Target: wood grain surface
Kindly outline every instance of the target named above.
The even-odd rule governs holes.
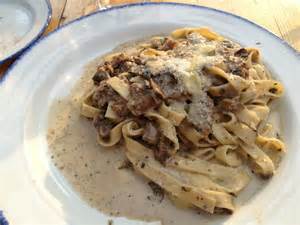
[[[300,51],[300,0],[188,0],[179,0],[179,2],[202,5],[219,9],[233,13],[249,19],[258,24],[266,28],[287,41],[295,48]],[[63,24],[79,17],[100,9],[103,6],[138,2],[140,1],[135,0],[61,0],[51,0],[54,10],[54,20],[58,20],[55,15],[60,15],[60,12],[56,14],[56,10],[61,10],[61,7],[56,7],[57,5],[61,6],[63,1],[66,5],[63,14],[61,24]],[[157,0],[152,0],[152,2],[160,2]],[[163,0],[164,2],[168,2],[168,0]]]
[[[177,2],[196,4],[216,8],[242,16],[266,28],[285,40],[296,49],[300,51],[300,0],[188,0],[178,0]],[[45,33],[46,34],[56,29],[60,26],[82,16],[103,8],[121,4],[141,2],[137,0],[50,0],[52,6],[53,12],[51,21]],[[0,66],[0,77],[11,63],[12,61]],[[158,0],[150,0],[153,2],[158,2]],[[165,2],[172,2],[168,0],[162,0]]]

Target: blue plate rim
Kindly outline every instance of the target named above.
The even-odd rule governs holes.
[[[47,39],[57,32],[58,32],[69,26],[94,15],[99,14],[105,13],[110,11],[117,10],[124,8],[137,7],[152,5],[170,5],[184,7],[188,7],[206,10],[219,13],[224,14],[228,16],[236,18],[256,27],[282,43],[284,45],[291,51],[292,51],[295,56],[300,58],[300,52],[291,46],[289,43],[267,29],[241,16],[232,13],[217,9],[205,6],[184,3],[170,2],[139,2],[141,3],[124,4],[103,9],[84,16],[78,18],[65,24],[53,31],[47,35],[40,38],[36,37],[36,41],[31,43],[30,45],[26,47],[20,55],[10,66],[0,79],[0,83],[1,87],[8,75],[19,62],[22,58],[26,56],[32,49],[42,41]],[[46,1],[52,13],[52,9],[50,5],[49,0]],[[51,20],[51,16],[47,19]],[[1,60],[0,63],[1,66]]]
[[[6,62],[10,59],[12,59],[12,58],[22,54],[23,53],[34,44],[43,33],[45,31],[49,24],[52,17],[52,8],[50,2],[50,0],[43,0],[46,2],[47,8],[47,18],[45,22],[40,30],[36,36],[29,42],[24,46],[14,53],[1,60],[0,61],[0,66]],[[5,74],[4,75],[5,77]]]

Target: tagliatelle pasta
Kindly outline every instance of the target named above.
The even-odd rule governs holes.
[[[167,192],[174,203],[186,206],[199,208],[210,213],[234,212],[233,198],[246,187],[251,179],[245,167],[249,166],[255,174],[265,178],[271,177],[274,173],[281,155],[285,150],[284,144],[275,134],[273,128],[267,121],[270,111],[270,103],[283,94],[283,87],[280,82],[273,80],[261,61],[259,50],[254,48],[244,48],[237,44],[206,28],[182,28],[172,32],[168,37],[155,37],[137,44],[136,51],[115,53],[105,58],[104,62],[100,64],[93,78],[94,86],[82,103],[82,116],[92,119],[98,133],[97,141],[103,146],[114,146],[120,143],[124,143],[126,155],[136,171],[162,188]]]

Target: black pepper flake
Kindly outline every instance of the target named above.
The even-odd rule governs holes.
[[[109,219],[111,220],[108,220],[108,225],[113,225],[113,220]],[[112,215],[112,214],[111,213],[111,215]]]
[[[178,162],[176,161],[173,163],[176,165],[178,165]]]
[[[87,167],[88,167],[88,164],[86,162],[84,166]]]
[[[88,175],[91,177],[94,175],[91,173]]]
[[[187,104],[191,104],[193,102],[189,99],[187,99],[186,102]]]
[[[277,92],[277,89],[275,88],[271,88],[270,87],[269,92],[273,93],[273,94]]]
[[[181,189],[186,192],[189,192],[190,190],[190,188],[182,186]]]
[[[159,202],[163,202],[162,201],[164,198],[164,193],[165,195],[164,189],[163,189],[157,184],[151,181],[149,182],[148,183],[148,184],[152,190],[154,195],[155,196],[160,198]],[[150,198],[149,201],[151,198],[150,196]],[[148,197],[147,198],[148,200]]]
[[[74,174],[74,177],[78,177],[78,174]]]
[[[145,163],[143,161],[141,164],[141,168],[144,168],[145,167]]]
[[[132,170],[132,163],[128,160],[124,160],[126,161],[122,161],[124,162],[117,168],[121,170],[122,169],[130,169],[131,168]]]
[[[51,159],[55,158],[54,157],[54,155],[51,155]]]
[[[234,194],[236,193],[228,193],[232,196],[236,197],[238,196]]]

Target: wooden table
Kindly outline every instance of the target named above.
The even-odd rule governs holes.
[[[201,5],[215,8],[234,13],[241,16],[249,19],[266,28],[285,40],[295,48],[300,51],[300,0],[180,0],[176,2],[181,2]],[[60,26],[82,16],[100,9],[104,6],[111,5],[111,6],[121,4],[128,3],[141,2],[136,0],[50,0],[53,11],[52,19],[45,33],[46,34],[56,29]],[[9,62],[5,65],[0,67],[0,76],[7,68],[11,62]],[[157,0],[150,0],[153,2],[157,2]],[[163,0],[164,2],[168,2],[170,0]]]

